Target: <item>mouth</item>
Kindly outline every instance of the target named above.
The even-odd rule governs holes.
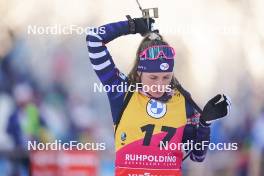
[[[152,92],[152,94],[151,95],[156,98],[162,97],[161,96],[165,93],[163,92]]]

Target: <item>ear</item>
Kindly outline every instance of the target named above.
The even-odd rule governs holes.
[[[139,71],[137,71],[137,75],[139,79],[138,82],[141,82],[141,78],[143,73]]]

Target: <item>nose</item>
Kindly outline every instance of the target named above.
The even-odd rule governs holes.
[[[164,81],[162,79],[158,79],[155,84],[156,84],[157,87],[155,88],[158,90],[162,90],[162,86],[164,85]]]
[[[157,81],[157,85],[163,85],[163,83],[162,79],[158,79]]]

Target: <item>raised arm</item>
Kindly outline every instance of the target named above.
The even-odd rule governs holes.
[[[120,80],[119,75],[119,71],[116,67],[110,53],[105,45],[107,43],[111,41],[120,36],[129,34],[129,28],[128,21],[119,21],[121,22],[112,23],[99,27],[104,31],[103,34],[96,33],[92,31],[89,32],[86,38],[88,48],[89,56],[92,66],[103,85],[111,85],[118,80]]]
[[[100,33],[96,33],[92,31],[89,32],[86,38],[88,48],[89,56],[91,63],[92,67],[96,73],[103,85],[107,85],[110,87],[115,87],[123,82],[124,83],[128,83],[127,77],[122,73],[119,70],[115,65],[112,57],[105,44],[123,35],[140,33],[141,34],[148,32],[146,25],[145,19],[141,18],[135,18],[137,19],[132,19],[128,21],[122,21],[114,23],[107,24],[100,27]],[[120,111],[123,104],[123,100],[126,92],[120,92],[116,90],[112,90],[107,93],[108,97],[110,101],[111,110],[114,124],[116,121]]]

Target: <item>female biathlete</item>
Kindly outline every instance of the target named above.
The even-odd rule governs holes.
[[[129,20],[111,23],[100,27],[106,31],[102,34],[90,31],[86,38],[91,64],[103,85],[113,88],[107,94],[109,99],[115,131],[114,135],[115,139],[116,160],[115,161],[115,175],[118,176],[146,175],[151,176],[180,176],[183,154],[179,144],[189,141],[193,142],[193,147],[190,153],[190,158],[192,161],[201,162],[205,159],[208,144],[210,140],[210,125],[211,121],[227,116],[230,105],[229,101],[225,95],[217,95],[208,102],[199,114],[192,103],[189,93],[180,90],[178,81],[174,76],[173,71],[175,56],[175,51],[163,38],[157,31],[150,31],[148,24],[153,23],[154,19],[150,19],[150,23],[143,18],[137,18],[133,19],[129,18]],[[116,67],[110,54],[105,44],[121,36],[131,34],[136,34],[139,33],[144,37],[137,50],[136,57],[136,62],[128,76],[126,76]],[[121,85],[127,91],[120,91],[117,87]],[[125,52],[121,45],[120,52]]]

